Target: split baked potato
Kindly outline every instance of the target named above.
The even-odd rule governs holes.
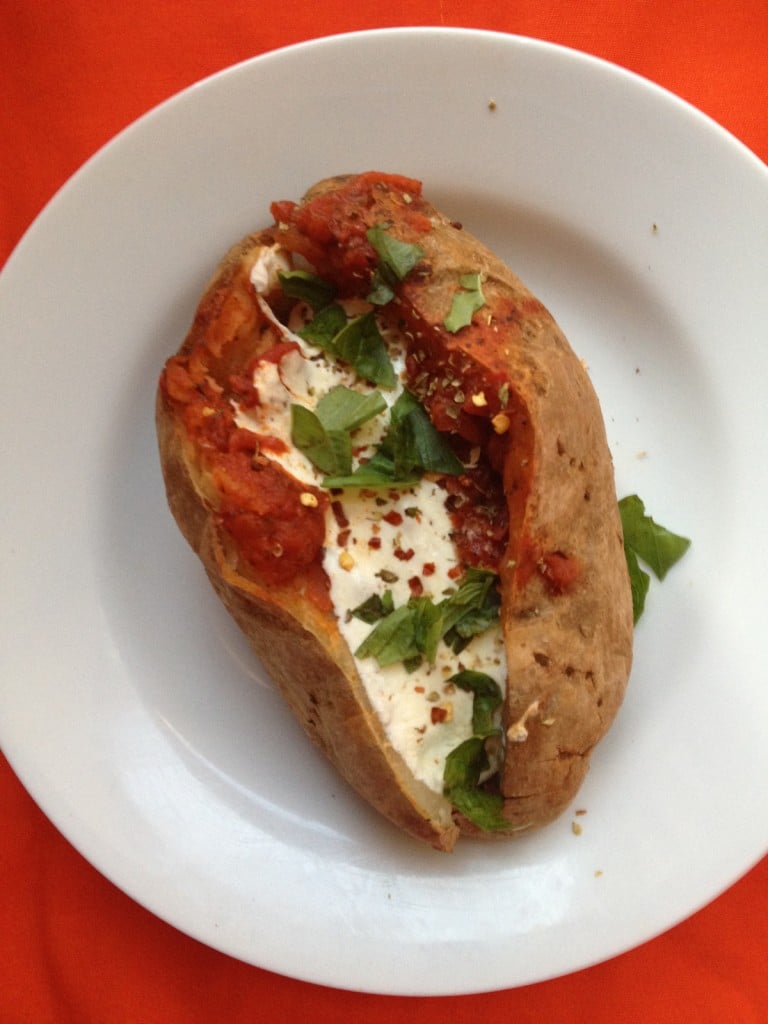
[[[155,420],[169,507],[216,590],[307,732],[359,794],[403,831],[447,851],[460,835],[511,836],[543,826],[568,807],[585,776],[593,749],[618,712],[632,664],[632,604],[610,455],[599,404],[587,373],[548,311],[497,257],[423,198],[419,181],[371,171],[315,184],[300,202],[275,202],[271,226],[247,236],[225,254],[202,297],[187,337],[160,373]]]

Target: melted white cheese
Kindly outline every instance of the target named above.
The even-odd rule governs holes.
[[[445,504],[446,495],[438,484],[425,478],[409,489],[346,490],[333,501],[327,515],[323,565],[330,581],[330,592],[342,634],[353,654],[374,627],[349,614],[374,594],[391,591],[396,608],[406,603],[415,591],[438,601],[453,590],[459,561],[451,536],[451,523]],[[463,668],[487,673],[505,690],[506,664],[501,628],[496,625],[471,641],[458,658],[441,642],[434,666],[426,663],[409,673],[401,663],[381,668],[374,658],[356,659],[358,672],[389,739],[416,777],[441,793],[446,755],[472,734],[472,696],[447,680]],[[290,441],[292,403],[314,409],[322,396],[340,383],[365,393],[373,390],[350,370],[326,358],[323,353],[278,322],[260,295],[261,307],[285,338],[300,346],[280,361],[259,363],[253,376],[260,403],[247,410],[236,409],[238,426],[285,440],[287,453],[267,453],[302,483],[321,485],[322,475]],[[367,455],[383,436],[388,424],[388,411],[402,390],[403,353],[397,338],[387,337],[388,347],[399,381],[394,390],[382,391],[389,409],[364,425],[353,436],[356,463]],[[272,288],[278,270],[287,269],[281,253],[267,248],[252,270],[251,281],[260,294]],[[361,309],[348,309],[348,315],[357,315]]]

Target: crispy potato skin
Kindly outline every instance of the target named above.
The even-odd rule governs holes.
[[[274,204],[275,227],[248,236],[224,257],[201,300],[193,325],[177,356],[186,361],[202,350],[207,374],[222,382],[268,344],[247,277],[260,248],[276,240],[312,259],[319,271],[351,291],[366,259],[373,268],[376,259],[359,239],[359,229],[386,221],[390,235],[422,247],[424,259],[399,287],[393,313],[410,338],[411,378],[428,380],[436,366],[458,380],[467,393],[456,429],[493,448],[510,514],[510,539],[501,567],[502,623],[509,669],[503,722],[510,733],[500,782],[509,829],[485,833],[453,812],[447,800],[416,781],[389,743],[371,707],[333,614],[301,580],[269,586],[240,557],[217,515],[217,495],[204,454],[189,435],[184,396],[169,383],[171,359],[159,381],[156,418],[161,461],[170,506],[181,530],[202,561],[216,591],[268,669],[302,726],[353,787],[399,828],[441,850],[451,850],[460,833],[496,838],[541,827],[556,818],[572,801],[586,773],[593,748],[612,723],[622,701],[632,662],[632,606],[610,455],[598,401],[588,375],[550,314],[505,265],[469,234],[422,199],[419,183],[382,174],[331,178],[313,187],[300,204]],[[452,335],[442,325],[463,274],[481,272],[486,305],[469,326]],[[436,397],[426,390],[420,396],[436,423],[441,417]],[[349,223],[358,231],[350,243]]]

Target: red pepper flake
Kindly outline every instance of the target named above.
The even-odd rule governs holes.
[[[377,536],[372,536],[368,541],[368,547],[372,549],[377,550],[381,548],[382,542],[381,538]]]
[[[350,529],[344,529],[338,534],[337,541],[337,545],[340,547],[346,547],[350,536]]]
[[[415,553],[413,549],[404,550],[397,546],[394,550],[395,557],[402,561],[408,561],[413,558]]]
[[[460,565],[456,565],[449,570],[447,574],[450,579],[454,580],[458,578],[463,574],[463,570]]]
[[[414,687],[414,691],[418,693],[422,694],[425,692],[425,688],[423,686],[417,685],[415,686]]]
[[[422,596],[424,589],[422,582],[419,576],[414,576],[408,580],[408,585],[413,596],[417,597]]]
[[[338,526],[344,528],[350,525],[347,517],[344,511],[342,503],[338,500],[334,500],[331,504],[332,510]]]
[[[444,722],[447,717],[447,711],[445,708],[438,706],[431,707],[430,716],[432,724],[438,724]]]
[[[422,570],[423,575],[428,576],[432,576],[435,572],[436,568],[434,563],[430,562],[423,565]]]
[[[400,526],[403,522],[403,515],[393,509],[381,517],[392,526]]]

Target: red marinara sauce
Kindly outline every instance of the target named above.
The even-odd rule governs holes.
[[[341,186],[327,192],[319,188],[311,198],[299,204],[288,200],[272,203],[271,211],[279,228],[280,244],[289,251],[302,255],[313,265],[320,276],[330,278],[343,294],[354,294],[368,291],[378,258],[366,235],[367,229],[375,225],[397,222],[416,237],[431,230],[432,224],[424,212],[421,198],[422,182],[402,176],[372,172],[351,177]]]
[[[255,571],[261,581],[270,586],[286,585],[301,577],[301,590],[321,610],[331,610],[328,581],[321,566],[325,533],[325,512],[329,498],[322,490],[300,483],[268,457],[268,453],[286,449],[283,440],[263,436],[238,426],[232,401],[250,407],[258,403],[258,389],[252,386],[254,368],[261,359],[276,362],[296,346],[283,344],[270,347],[250,363],[245,374],[215,374],[215,362],[209,349],[202,343],[188,354],[175,356],[167,362],[159,385],[181,421],[186,435],[194,445],[202,469],[209,474],[218,498],[212,515],[234,542],[241,559]]]

